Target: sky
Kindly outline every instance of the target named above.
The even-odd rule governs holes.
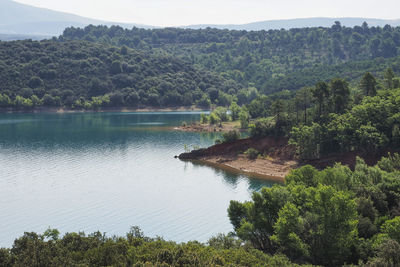
[[[267,20],[314,17],[357,17],[391,19],[399,19],[400,0],[283,0],[15,0],[18,2],[70,13],[101,20],[117,22],[138,23],[156,26],[179,26],[195,24],[239,24]]]

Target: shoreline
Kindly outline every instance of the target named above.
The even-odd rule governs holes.
[[[301,163],[294,157],[295,151],[294,147],[287,144],[287,138],[279,138],[265,137],[267,138],[255,139],[250,138],[244,139],[240,139],[234,142],[214,145],[204,149],[194,150],[188,153],[183,153],[179,155],[178,159],[185,161],[201,162],[211,166],[247,175],[250,177],[267,180],[275,182],[284,183],[286,175],[293,169],[297,168]],[[250,160],[244,152],[250,148],[258,149],[260,156]]]
[[[258,159],[254,161],[259,161],[261,164],[268,163],[263,165],[269,170],[267,171],[261,171],[257,169],[253,169],[253,166],[246,165],[248,166],[243,165],[247,161],[239,162],[234,160],[228,161],[219,162],[219,160],[215,158],[201,158],[203,159],[185,160],[182,161],[189,161],[195,164],[210,166],[215,168],[224,170],[232,173],[245,175],[250,178],[270,181],[283,184],[285,182],[285,178],[288,173],[299,164],[295,161],[289,161],[285,164],[277,164],[272,161],[264,159]],[[259,163],[252,163],[256,165]],[[252,161],[248,160],[250,163]]]
[[[249,138],[237,140],[231,143],[226,143],[214,145],[207,148],[192,151],[187,153],[183,153],[179,155],[179,159],[185,161],[201,162],[215,167],[247,175],[251,178],[256,178],[283,183],[288,173],[292,170],[308,164],[319,170],[332,166],[337,163],[347,166],[351,169],[354,170],[358,157],[362,158],[368,166],[374,166],[382,157],[386,157],[390,153],[399,153],[399,149],[386,149],[370,153],[363,151],[352,151],[344,153],[337,153],[326,155],[320,158],[311,160],[299,160],[296,156],[296,149],[293,145],[289,145],[287,138],[281,137],[265,137],[258,139]],[[250,148],[256,149],[260,155],[254,159],[249,159],[244,152]]]
[[[232,122],[224,122],[219,125],[213,125],[206,123],[201,123],[197,122],[184,126],[175,127],[175,129],[180,131],[187,132],[228,132],[234,130],[241,132],[247,132],[247,130],[241,129],[240,128],[240,122],[238,121],[234,121]]]
[[[72,109],[68,108],[56,107],[42,107],[36,108],[29,110],[16,110],[4,108],[0,108],[0,113],[7,114],[5,113],[12,114],[23,114],[46,113],[93,113],[116,112],[126,113],[131,112],[183,112],[187,111],[200,112],[207,112],[210,110],[195,107],[191,106],[182,106],[180,107],[161,108],[155,107],[142,107],[138,108],[124,107],[116,107],[104,108],[97,110]]]

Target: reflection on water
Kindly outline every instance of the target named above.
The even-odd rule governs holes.
[[[249,179],[244,176],[209,167],[182,161],[172,158],[185,150],[183,145],[205,147],[211,145],[219,135],[215,133],[189,133],[172,130],[183,121],[190,123],[199,119],[201,113],[189,112],[176,112],[166,113],[91,113],[59,114],[0,114],[0,194],[2,198],[0,202],[0,212],[2,216],[0,222],[0,246],[10,246],[14,238],[22,235],[24,231],[32,231],[43,232],[48,226],[57,228],[62,232],[82,231],[89,232],[98,230],[111,234],[125,234],[131,226],[138,225],[149,236],[159,236],[178,241],[198,240],[205,241],[213,234],[232,231],[226,212],[230,200],[234,199],[243,201],[249,199],[253,191],[272,184],[262,180]]]
[[[227,185],[233,188],[237,188],[236,187],[239,183],[244,180],[248,183],[248,188],[250,192],[258,191],[264,186],[268,186],[268,187],[272,186],[275,182],[273,182],[273,178],[269,181],[265,179],[261,179],[256,177],[249,177],[237,171],[230,171],[223,168],[223,166],[219,167],[214,166],[211,164],[204,163],[200,161],[191,161],[190,163],[201,168],[209,168],[213,170],[216,176],[222,177]]]

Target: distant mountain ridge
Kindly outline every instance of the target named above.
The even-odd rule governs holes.
[[[382,27],[388,24],[392,26],[400,26],[400,19],[392,20],[379,19],[371,18],[350,18],[352,17],[344,18],[333,18],[318,17],[314,18],[303,18],[293,19],[275,20],[271,20],[242,24],[199,24],[195,25],[183,26],[183,28],[199,29],[210,28],[224,29],[235,30],[243,30],[252,31],[282,29],[298,28],[313,27],[329,27],[333,25],[336,21],[340,21],[343,26],[349,27],[360,26],[363,22],[367,22],[369,26],[380,26]]]
[[[125,28],[139,27],[144,28],[154,28],[151,26],[140,24],[111,22],[98,20],[84,17],[68,13],[41,8],[19,3],[11,0],[0,0],[0,33],[2,34],[48,36],[57,36],[61,34],[66,27],[84,27],[90,24],[97,25],[118,25]]]
[[[44,39],[50,36],[60,36],[66,27],[78,27],[82,28],[90,24],[97,25],[108,25],[106,26],[117,25],[126,28],[136,27],[149,29],[154,28],[163,28],[161,27],[131,23],[110,22],[88,18],[68,13],[41,8],[19,3],[11,0],[0,0],[0,34],[6,34],[7,38],[0,36],[0,40],[9,40],[11,35],[13,39],[24,39],[28,36],[32,36],[32,39]],[[300,28],[309,27],[330,27],[336,21],[340,21],[343,26],[352,27],[356,25],[361,25],[365,20],[371,26],[383,26],[387,24],[394,26],[400,26],[400,19],[394,20],[390,20],[367,18],[322,18],[306,18],[262,21],[258,22],[243,24],[228,24],[224,25],[212,24],[202,24],[176,27],[181,28],[199,29],[208,27],[220,29],[239,30],[256,31],[260,30]]]

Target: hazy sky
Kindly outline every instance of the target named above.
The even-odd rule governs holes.
[[[400,0],[275,0],[15,0],[18,2],[76,14],[87,17],[110,21],[140,23],[159,26],[176,26],[194,24],[238,24],[265,20],[310,17],[361,17],[395,19],[399,18]]]

